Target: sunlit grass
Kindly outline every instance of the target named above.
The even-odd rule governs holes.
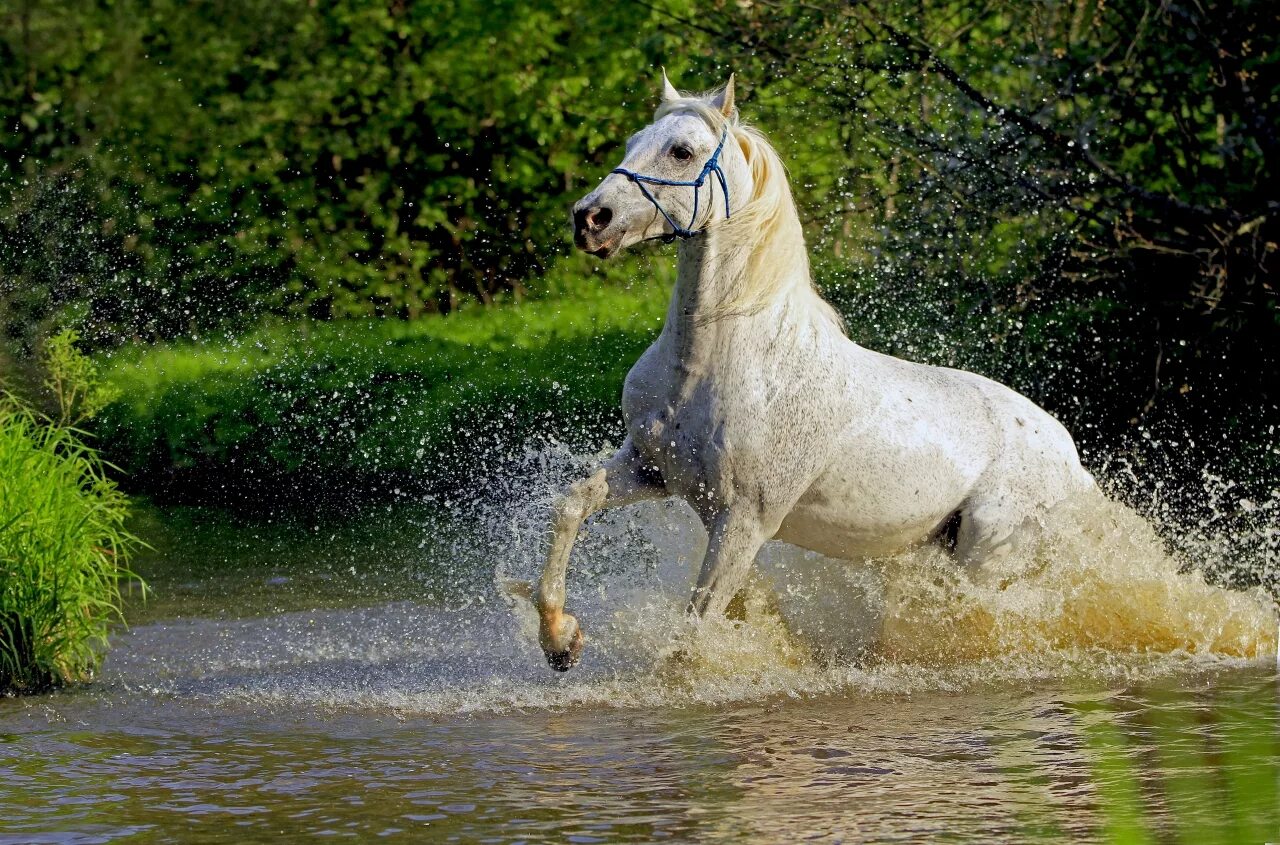
[[[355,483],[360,478],[428,479],[446,464],[485,458],[501,439],[508,445],[532,434],[602,440],[621,425],[618,407],[624,374],[660,330],[674,272],[662,262],[617,264],[608,277],[579,281],[573,296],[468,308],[446,316],[434,315],[413,321],[291,322],[263,326],[247,335],[122,350],[106,363],[106,379],[121,394],[97,427],[113,461],[143,480],[180,477],[189,491],[198,477],[233,486],[295,476]]]
[[[1144,845],[1154,841],[1141,784],[1143,771],[1140,761],[1135,759],[1124,734],[1113,721],[1114,713],[1091,720],[1084,730],[1092,772],[1092,778],[1106,841],[1115,845]]]
[[[1280,840],[1280,830],[1274,827],[1276,801],[1280,794],[1280,760],[1274,728],[1274,712],[1260,711],[1207,690],[1197,707],[1187,700],[1187,690],[1148,690],[1141,709],[1128,710],[1097,702],[1081,708],[1082,733],[1104,841],[1124,845],[1155,842],[1210,843],[1260,842]]]

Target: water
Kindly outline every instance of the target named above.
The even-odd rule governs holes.
[[[592,709],[462,717],[258,706],[121,691],[71,703],[66,697],[6,707],[0,765],[4,770],[5,842],[149,840],[250,841],[322,835],[444,841],[880,841],[1103,841],[1132,830],[1162,841],[1260,842],[1277,837],[1276,679],[1269,670],[1234,670],[1185,674],[1156,683],[1109,686],[1085,682],[981,687],[970,691],[768,699],[719,708]]]
[[[405,508],[349,519],[243,526],[199,510],[156,512],[142,526],[158,550],[138,563],[155,587],[154,598],[131,608],[135,626],[118,636],[97,684],[49,696],[0,702],[0,842],[279,841],[327,836],[458,842],[1101,841],[1259,842],[1280,839],[1280,785],[1275,612],[1262,594],[1220,592],[1155,553],[1144,525],[1116,509],[1074,510],[1062,520],[1079,528],[1022,562],[1019,577],[973,583],[925,552],[857,568],[775,546],[766,550],[760,576],[733,621],[691,629],[679,615],[702,539],[683,505],[631,508],[593,523],[574,562],[570,603],[590,638],[583,665],[567,675],[552,674],[541,661],[528,607],[504,591],[505,579],[529,577],[539,563],[541,510],[455,514]]]

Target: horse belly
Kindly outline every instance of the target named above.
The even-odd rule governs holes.
[[[855,560],[889,555],[916,544],[928,533],[928,529],[918,525],[855,523],[816,510],[800,507],[789,514],[775,535],[776,539],[831,557]]]
[[[926,540],[961,504],[973,481],[973,469],[953,464],[939,455],[932,460],[916,458],[899,467],[892,460],[874,465],[853,465],[825,472],[799,499],[776,533],[778,539],[834,557],[861,558],[888,555]]]

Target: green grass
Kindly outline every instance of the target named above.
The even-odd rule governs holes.
[[[74,429],[50,423],[10,397],[0,393],[0,694],[38,691],[66,682],[89,679],[106,644],[108,624],[120,616],[120,582],[131,575],[125,568],[127,555],[138,543],[124,528],[129,503],[105,475],[103,463]]]
[[[158,492],[208,500],[239,497],[249,490],[274,496],[303,485],[310,491],[418,487],[452,482],[529,437],[544,435],[595,446],[620,432],[619,398],[624,374],[659,330],[673,279],[651,277],[673,272],[631,262],[613,266],[607,279],[594,288],[579,286],[572,297],[477,307],[415,321],[295,322],[265,326],[238,338],[125,349],[104,362],[104,378],[120,397],[102,413],[96,425],[111,458],[134,484]],[[615,281],[627,277],[637,279],[628,290]]]

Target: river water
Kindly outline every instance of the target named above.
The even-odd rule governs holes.
[[[748,842],[971,841],[1260,842],[1280,840],[1280,745],[1275,613],[1267,596],[1218,590],[1160,560],[1139,525],[1122,514],[1098,517],[1013,577],[974,583],[926,554],[857,568],[772,546],[735,620],[692,629],[679,613],[703,539],[683,506],[655,504],[596,520],[575,557],[570,604],[588,632],[583,664],[564,676],[548,671],[537,648],[530,609],[506,585],[537,571],[542,512],[465,518],[414,508],[268,524],[190,509],[150,510],[138,527],[157,548],[137,561],[155,590],[148,601],[130,600],[131,629],[117,633],[97,683],[48,696],[0,701],[0,843],[289,841],[322,837],[451,842]]]

